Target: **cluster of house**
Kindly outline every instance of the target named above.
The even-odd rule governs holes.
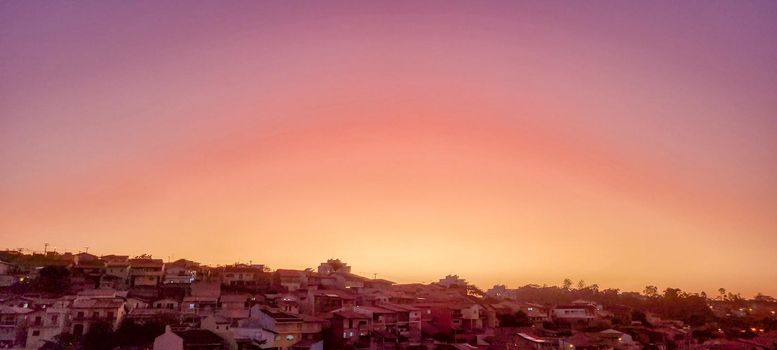
[[[380,349],[637,349],[649,344],[658,349],[669,342],[690,348],[692,338],[688,329],[676,321],[650,320],[652,327],[632,327],[630,334],[612,329],[597,332],[553,330],[543,327],[549,322],[583,325],[629,314],[631,309],[607,308],[585,300],[552,306],[521,302],[501,297],[499,286],[489,291],[490,301],[472,294],[466,281],[456,276],[448,276],[432,284],[397,284],[388,280],[364,277],[351,273],[351,267],[337,259],[330,259],[313,270],[269,269],[261,265],[250,264],[210,267],[186,260],[167,262],[147,256],[133,258],[112,255],[99,257],[83,253],[74,255],[67,267],[70,271],[70,293],[63,296],[0,294],[0,348],[44,349],[56,342],[59,335],[68,334],[78,339],[98,323],[117,329],[125,320],[140,324],[154,322],[167,325],[165,332],[157,337],[152,345],[155,350],[200,349],[323,349],[326,338],[329,348]],[[532,324],[521,328],[500,327],[500,315],[515,314],[520,310]],[[3,279],[15,281],[25,278],[36,278],[34,270],[23,273],[6,263],[0,273]]]
[[[483,305],[477,298],[467,295],[465,290],[451,289],[447,279],[431,285],[416,284],[400,285],[384,279],[368,278],[351,273],[351,267],[336,259],[327,260],[315,270],[268,269],[261,265],[250,264],[210,267],[186,260],[167,262],[147,256],[135,257],[110,255],[100,257],[86,253],[74,254],[67,265],[71,294],[55,297],[28,293],[23,295],[7,293],[0,295],[0,321],[2,325],[0,347],[38,349],[57,341],[57,336],[68,333],[77,339],[87,334],[96,323],[108,324],[115,330],[127,319],[135,323],[162,322],[169,326],[156,340],[153,349],[322,349],[325,332],[343,346],[368,349],[397,349],[423,345],[423,332],[475,332],[497,326],[494,310]],[[39,270],[10,272],[10,268],[0,272],[15,282],[36,278]]]

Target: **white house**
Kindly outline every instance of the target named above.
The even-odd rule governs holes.
[[[53,341],[56,336],[61,334],[67,330],[67,322],[69,315],[69,309],[59,307],[50,307],[30,313],[28,317],[28,323],[26,348],[37,349],[44,345],[46,341]]]

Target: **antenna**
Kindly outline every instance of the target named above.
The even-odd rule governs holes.
[[[47,250],[49,245],[49,243],[44,243],[44,255],[47,254]]]

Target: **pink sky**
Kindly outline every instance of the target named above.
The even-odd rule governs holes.
[[[640,290],[647,284],[713,293],[719,286],[748,295],[777,292],[777,98],[777,4],[768,1],[634,2],[437,2],[337,3],[189,2],[131,2],[55,3],[0,2],[0,248],[42,249],[44,241],[62,249],[182,257],[215,264],[252,261],[276,267],[305,268],[331,257],[342,257],[359,273],[405,282],[431,281],[453,272],[485,288],[500,282],[512,287],[532,283],[558,284],[565,277],[628,290]]]

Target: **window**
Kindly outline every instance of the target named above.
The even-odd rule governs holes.
[[[57,323],[58,321],[58,315],[52,315],[51,319],[52,323]]]
[[[93,313],[93,318],[97,318],[99,317],[99,313],[100,312],[96,311],[94,312]]]
[[[40,331],[38,330],[34,330],[32,333],[33,336],[38,336],[40,335]]]
[[[294,335],[289,334],[289,335],[286,336],[286,340],[294,340]]]
[[[112,312],[107,312],[107,318],[109,319],[113,319],[114,317],[114,313]]]

